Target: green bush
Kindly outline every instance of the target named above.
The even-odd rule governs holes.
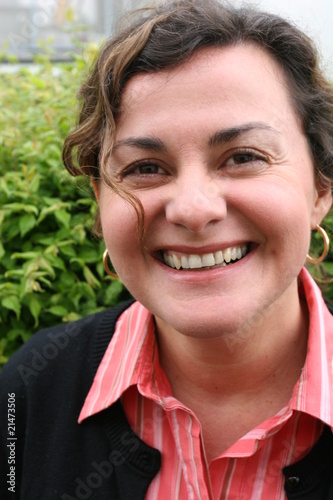
[[[0,79],[0,251],[0,365],[4,363],[12,353],[38,329],[64,321],[71,321],[103,309],[130,296],[121,283],[106,276],[102,264],[103,243],[95,238],[91,231],[96,207],[87,178],[74,179],[65,171],[61,161],[61,151],[64,138],[75,123],[76,111],[76,94],[87,63],[87,57],[76,57],[75,62],[66,65],[52,66],[46,60],[37,70],[24,69],[17,74],[3,73]],[[332,252],[326,262],[312,269],[320,279],[332,278],[333,273]],[[320,253],[321,239],[319,235],[314,235],[312,253]],[[327,297],[333,301],[333,285],[324,285]],[[325,228],[333,228],[333,215],[326,219]]]
[[[64,169],[61,159],[61,151],[64,138],[75,123],[77,90],[86,66],[85,58],[77,57],[74,63],[57,66],[52,66],[46,62],[37,70],[24,69],[15,74],[2,73],[0,81],[0,271],[0,365],[4,363],[12,353],[38,329],[64,321],[71,321],[103,309],[129,296],[120,282],[106,277],[102,263],[103,243],[92,235],[92,227],[96,205],[91,192],[88,180],[84,178],[73,179]]]

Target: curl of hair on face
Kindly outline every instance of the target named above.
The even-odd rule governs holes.
[[[65,140],[63,151],[63,163],[72,175],[87,175],[98,181],[104,181],[117,193],[128,201],[134,208],[138,217],[139,231],[142,237],[144,216],[143,207],[136,196],[126,190],[109,175],[108,166],[115,138],[117,118],[120,112],[121,97],[125,84],[137,74],[154,72],[176,67],[190,58],[192,54],[204,47],[224,47],[242,44],[254,44],[268,52],[279,65],[285,75],[291,103],[302,124],[312,155],[316,176],[319,183],[332,189],[333,183],[333,89],[320,68],[318,53],[312,41],[301,31],[291,23],[276,15],[259,11],[251,7],[236,8],[227,3],[222,3],[217,0],[173,0],[160,3],[153,8],[141,9],[131,23],[105,44],[98,56],[90,76],[80,89],[81,110],[77,127]]]

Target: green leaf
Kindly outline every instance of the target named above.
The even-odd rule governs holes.
[[[62,306],[53,306],[49,308],[48,307],[47,311],[52,314],[59,317],[62,317],[66,315],[68,311]]]
[[[4,210],[0,210],[0,226],[2,226],[5,216],[5,212]]]
[[[40,255],[36,252],[16,252],[11,255],[12,260],[13,259],[20,259],[29,260],[33,260],[37,259],[38,255]]]
[[[16,239],[16,238],[19,233],[19,220],[17,217],[13,217],[12,219],[9,227],[4,228],[4,232],[6,235],[6,239],[9,241]]]
[[[75,257],[75,258],[70,259],[70,263],[73,264],[77,263],[79,267],[82,268],[84,267],[85,263],[83,259],[80,259]]]
[[[25,342],[27,342],[31,337],[32,333],[30,332],[22,331],[21,336],[22,340]]]
[[[105,291],[105,296],[104,301],[105,299],[105,305],[110,305],[108,306],[115,305],[119,300],[119,298],[121,294],[124,290],[124,286],[122,282],[119,280],[114,280],[108,287]]]
[[[29,231],[35,227],[36,223],[36,219],[34,215],[32,214],[26,214],[22,216],[21,216],[19,221],[19,225],[21,237],[24,237]]]
[[[79,250],[78,257],[87,263],[93,263],[98,262],[102,259],[99,253],[97,248],[84,246],[86,247],[83,247]]]
[[[21,305],[18,297],[13,295],[9,296],[2,299],[1,303],[3,307],[16,313],[16,316],[19,320],[21,309]]]
[[[66,21],[72,24],[76,23],[75,22],[75,11],[73,7],[67,7],[67,9],[65,11],[65,17]]]
[[[71,246],[65,245],[67,246],[59,246],[60,252],[66,256],[69,257],[75,257],[76,255],[75,249]]]
[[[16,340],[19,337],[21,337],[22,331],[21,329],[12,329],[8,332],[7,337],[7,339],[10,341]]]
[[[41,282],[45,284],[48,288],[52,288],[52,281],[51,283],[49,279],[48,281],[45,277],[42,277],[38,280]]]
[[[0,259],[2,259],[2,258],[5,254],[5,250],[1,241],[0,242]]]
[[[70,312],[63,317],[63,321],[65,322],[69,322],[76,321],[82,317],[78,314],[74,312]]]
[[[29,185],[29,191],[32,193],[37,193],[40,186],[41,176],[38,174],[36,174],[33,178]]]
[[[37,262],[38,268],[43,269],[50,275],[52,279],[54,279],[56,275],[55,276],[55,272],[52,266],[49,261],[45,258],[41,256],[37,259]]]
[[[33,296],[29,299],[28,306],[30,311],[35,321],[34,326],[35,327],[37,327],[39,323],[39,316],[42,308],[41,305],[40,301],[34,296]]]
[[[76,282],[75,275],[74,273],[66,272],[62,272],[60,276],[59,281],[63,286],[64,289],[70,289],[75,283]]]
[[[88,266],[84,266],[83,269],[83,273],[86,280],[89,285],[93,288],[100,288],[101,284],[100,283],[96,278],[89,268]]]
[[[69,204],[67,203],[56,200],[49,199],[44,199],[44,201],[48,204],[53,201],[53,203],[51,206],[47,206],[42,209],[39,216],[37,223],[40,224],[48,215],[52,214],[56,214],[61,210],[69,206]]]
[[[31,80],[34,85],[38,88],[41,89],[45,89],[46,83],[41,79],[37,77],[31,77]]]
[[[3,209],[5,209],[10,212],[23,212],[34,213],[37,217],[38,213],[38,210],[36,206],[23,204],[24,203],[11,203],[3,205]]]
[[[56,212],[55,211],[55,216],[58,221],[59,222],[66,228],[68,229],[70,226],[70,221],[71,217],[69,213],[65,210],[60,210]]]
[[[59,269],[63,271],[66,271],[66,267],[62,259],[51,254],[49,254],[48,257],[48,259],[53,268]]]
[[[19,277],[23,277],[25,273],[24,272],[22,269],[12,269],[14,270],[10,270],[5,273],[5,278]]]

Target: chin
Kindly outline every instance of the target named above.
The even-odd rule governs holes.
[[[242,332],[249,335],[251,330],[250,326],[251,322],[241,315],[239,311],[234,311],[229,309],[227,313],[223,313],[220,307],[218,311],[206,311],[203,307],[200,309],[190,308],[188,314],[184,314],[184,309],[178,313],[169,310],[167,314],[154,314],[158,317],[161,318],[166,327],[170,327],[174,330],[188,337],[202,339],[213,339],[222,338],[229,339]]]

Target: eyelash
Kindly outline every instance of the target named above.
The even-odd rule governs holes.
[[[240,149],[228,155],[227,159],[223,163],[223,165],[219,168],[239,168],[243,165],[260,162],[268,162],[268,158],[263,154],[259,153],[255,150],[244,148],[245,149]],[[153,175],[168,175],[163,168],[157,164],[156,160],[151,160],[147,159],[140,161],[136,162],[131,165],[122,172],[121,177],[124,178],[130,175],[135,175],[149,177]],[[147,166],[151,166],[163,170],[163,174],[160,172],[155,172],[147,173],[134,172],[138,169]],[[238,163],[235,163],[231,165],[226,164],[231,160],[241,156],[246,157],[253,157],[250,160]]]
[[[135,170],[140,168],[141,167],[150,166],[157,167],[158,169],[162,168],[156,164],[156,160],[152,160],[146,159],[148,160],[140,161],[136,162],[124,170],[121,177],[125,177],[131,174],[135,174],[135,172]],[[136,174],[137,175],[147,176],[154,175],[159,175],[157,172],[155,173],[148,173]]]
[[[248,163],[264,162],[268,162],[268,158],[263,154],[255,150],[246,148],[244,149],[240,149],[232,153],[224,163],[225,166],[228,163],[230,159],[237,157],[245,156],[249,156],[253,158],[253,159],[249,161],[245,161],[244,164]],[[238,166],[243,164],[244,163],[238,163],[240,164],[235,163],[235,166]]]

